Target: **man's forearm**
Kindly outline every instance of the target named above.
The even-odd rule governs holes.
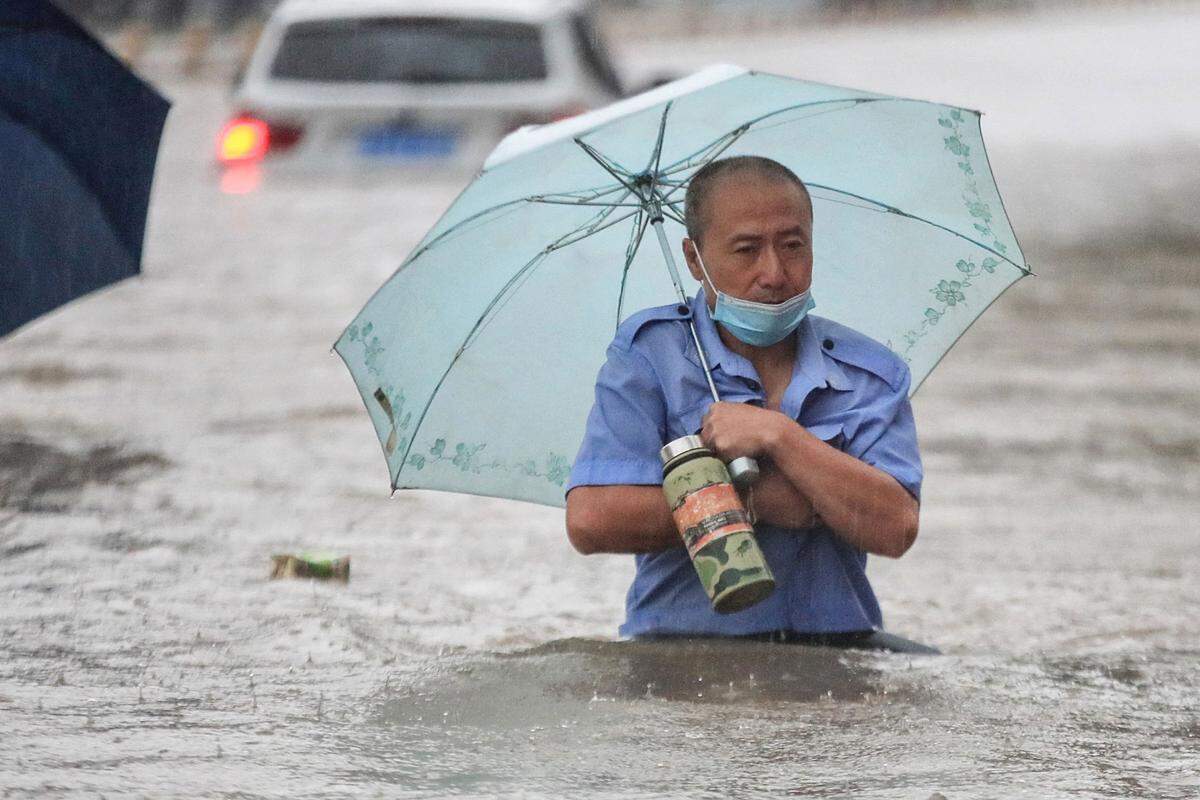
[[[825,524],[852,544],[865,551],[895,557],[902,555],[912,543],[917,533],[918,503],[892,476],[828,445],[791,420],[781,415],[780,429],[770,448],[770,455],[776,466],[801,495],[812,499],[813,508]]]
[[[566,515],[568,535],[573,546],[581,553],[641,553],[656,552],[683,546],[661,486],[611,485],[609,486],[578,486],[568,493]]]
[[[778,527],[789,528],[806,528],[812,525],[814,512],[812,503],[802,495],[787,477],[768,458],[759,460],[762,473],[758,481],[743,496],[748,506],[752,507],[757,522],[764,522]]]

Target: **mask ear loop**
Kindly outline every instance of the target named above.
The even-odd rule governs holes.
[[[693,240],[692,243],[692,247],[705,279],[708,281],[709,286],[712,290],[714,297],[720,294],[720,291],[716,289],[715,285],[707,271],[700,253],[698,246]]]

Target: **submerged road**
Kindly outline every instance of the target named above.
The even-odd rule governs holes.
[[[208,161],[224,112],[222,87],[196,83],[165,87],[175,99],[151,216],[145,275],[41,320],[0,344],[0,797],[227,796],[251,797],[640,796],[1070,797],[1193,797],[1200,788],[1200,680],[1195,622],[1200,616],[1200,434],[1200,238],[1156,227],[1157,174],[1195,173],[1200,154],[1181,145],[1124,145],[1130,159],[1003,136],[997,172],[1037,277],[1020,282],[966,335],[914,399],[926,469],[921,538],[901,561],[873,559],[869,569],[891,630],[941,646],[943,658],[871,655],[766,645],[613,643],[633,559],[578,556],[567,544],[560,510],[479,498],[389,491],[379,446],[350,379],[329,347],[343,326],[459,191],[462,179],[277,178],[246,195],[224,194]],[[1050,159],[1064,175],[1094,173],[1125,188],[1122,206],[1105,196],[1072,197],[1071,235],[1058,237],[1036,171]],[[268,581],[271,553],[329,547],[354,558],[348,585]]]

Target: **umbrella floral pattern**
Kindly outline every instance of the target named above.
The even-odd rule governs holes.
[[[967,258],[959,258],[954,266],[960,275],[953,279],[940,279],[930,292],[940,305],[926,308],[919,326],[905,332],[902,336],[905,347],[896,351],[908,361],[910,352],[921,338],[953,308],[967,303],[966,290],[975,286],[974,281],[986,275],[994,275],[1009,247],[996,238],[991,226],[993,219],[991,207],[982,200],[975,169],[971,162],[972,148],[964,142],[963,126],[967,117],[962,109],[951,109],[938,116],[938,125],[948,131],[943,140],[946,151],[956,157],[956,164],[966,177],[966,184],[962,195],[965,208],[973,219],[972,226],[991,246],[981,245],[995,251],[995,256],[984,256],[978,264]],[[1030,274],[1028,267],[1017,265],[1024,274]]]

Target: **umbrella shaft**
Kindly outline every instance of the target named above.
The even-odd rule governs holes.
[[[689,318],[689,326],[693,340],[696,346],[709,388],[713,398],[714,402],[720,402],[720,397],[711,374],[704,351],[702,347],[693,321]]]
[[[655,230],[673,283],[680,303],[687,306],[687,298],[664,230],[662,217],[658,215],[651,223]],[[697,333],[693,319],[689,317],[689,328],[714,402],[720,402],[720,397],[711,373],[707,358]]]

